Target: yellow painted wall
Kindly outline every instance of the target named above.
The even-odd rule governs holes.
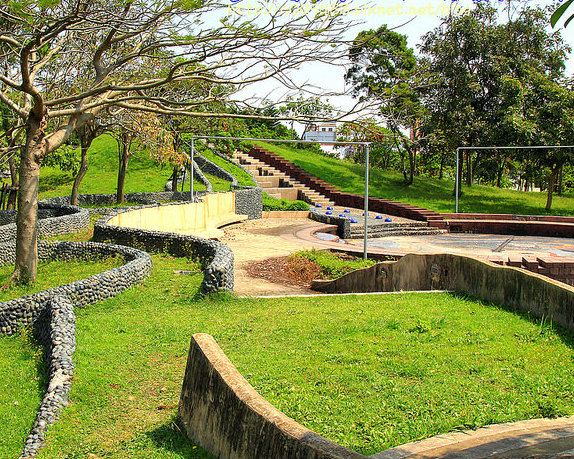
[[[219,236],[222,232],[216,229],[231,219],[238,220],[246,219],[248,217],[235,215],[235,194],[230,192],[209,194],[203,197],[201,202],[164,205],[139,209],[121,213],[109,220],[109,224],[117,226],[159,231],[172,232],[183,234],[196,234],[210,237]]]

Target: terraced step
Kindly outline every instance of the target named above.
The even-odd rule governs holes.
[[[333,205],[334,203],[322,194],[314,190],[295,179],[267,164],[242,152],[235,152],[233,157],[247,169],[252,172],[259,186],[272,198],[294,200],[300,199],[312,205],[320,204],[324,206]]]

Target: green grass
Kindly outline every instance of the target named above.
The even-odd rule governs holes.
[[[38,273],[37,280],[32,286],[15,286],[0,291],[0,301],[4,301],[35,293],[64,284],[70,283],[113,268],[123,264],[123,259],[119,257],[113,257],[98,261],[60,261],[42,262],[38,264]],[[0,285],[4,285],[15,268],[11,265],[0,266]]]
[[[294,298],[259,300],[219,296],[203,299],[196,297],[203,276],[188,260],[154,255],[154,274],[142,285],[133,288],[117,297],[77,311],[77,350],[74,356],[77,369],[71,394],[71,405],[63,412],[61,421],[49,430],[48,446],[37,458],[81,458],[90,453],[103,458],[158,458],[207,457],[206,453],[180,436],[174,422],[191,334],[202,332],[211,333],[240,371],[270,402],[302,424],[334,441],[368,455],[399,444],[453,430],[478,427],[485,424],[574,413],[574,357],[572,336],[496,307],[449,294],[408,294],[316,298],[307,301]],[[11,384],[22,384],[18,417],[10,414],[18,391],[0,393],[0,438],[8,440],[0,446],[0,457],[14,457],[21,449],[25,431],[33,421],[33,412],[39,401],[39,382],[33,380],[34,352],[16,338],[1,337],[0,355],[4,356],[1,375],[16,367],[19,375],[7,377]],[[174,269],[197,271],[193,276],[175,275]]]
[[[406,186],[400,173],[371,168],[370,173],[370,195],[407,203],[443,213],[454,213],[454,181],[433,179],[424,177],[415,177],[414,185]],[[545,215],[546,193],[526,192],[476,185],[469,187],[463,184],[463,195],[460,200],[459,207],[460,212],[473,213],[538,214]],[[324,156],[310,151],[293,149],[286,146],[257,142],[261,146],[289,160],[316,176],[347,192],[364,195],[364,166]],[[551,215],[574,215],[574,194],[554,195]]]
[[[225,160],[220,157],[207,148],[203,146],[201,153],[202,156],[214,163],[233,175],[238,181],[238,184],[244,186],[255,186],[252,177],[244,170],[228,161]]]
[[[323,278],[328,279],[334,279],[354,270],[374,265],[376,261],[368,259],[366,260],[359,258],[349,256],[345,254],[338,254],[327,251],[313,249],[309,251],[303,251],[295,253],[290,257],[307,259],[317,264],[321,269]]]
[[[80,186],[80,194],[107,194],[116,192],[118,163],[117,146],[116,142],[110,135],[103,135],[95,139],[88,153],[88,171]],[[137,153],[130,160],[126,177],[125,188],[126,193],[158,191],[163,191],[164,186],[172,172],[171,168],[167,167],[161,168],[154,160],[142,153]],[[49,197],[70,195],[74,178],[71,173],[61,171],[57,168],[41,167],[41,173],[39,195],[40,199]]]

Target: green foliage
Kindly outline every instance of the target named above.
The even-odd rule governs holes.
[[[115,193],[117,188],[118,152],[117,144],[110,135],[102,135],[94,140],[88,154],[88,171],[80,187],[80,194],[86,194]],[[172,172],[169,168],[162,168],[145,154],[141,154],[131,158],[126,177],[125,193],[158,191],[162,191]],[[72,173],[49,167],[42,167],[40,171],[41,175],[39,199],[56,196],[70,195],[73,181]]]
[[[312,249],[314,250],[298,252],[292,255],[292,257],[305,258],[312,261],[321,267],[323,278],[328,279],[334,279],[354,270],[374,265],[376,262],[373,260],[350,257],[346,255],[342,255],[326,251],[321,251]]]
[[[273,198],[265,193],[263,195],[263,211],[309,211],[309,205],[303,201],[298,200],[294,201],[290,201],[286,199],[279,199]]]
[[[70,145],[64,145],[47,157],[42,163],[42,166],[54,168],[58,167],[62,171],[76,173],[80,165],[79,151],[80,150]]]

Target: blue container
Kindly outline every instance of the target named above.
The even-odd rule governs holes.
[[[333,210],[333,206],[328,206],[327,209],[329,210]]]
[[[390,217],[386,217],[388,218],[385,218],[385,222],[392,222],[392,219]]]
[[[315,207],[320,208],[322,207],[322,204],[318,203],[318,205],[317,203]]]
[[[351,223],[358,223],[357,219],[353,218],[350,219]]]
[[[352,212],[348,209],[345,209],[344,212],[345,213],[349,213]]]
[[[326,210],[326,215],[332,215],[332,211],[328,210],[327,212]]]
[[[378,219],[382,219],[383,217],[380,215],[378,215],[374,218]]]

